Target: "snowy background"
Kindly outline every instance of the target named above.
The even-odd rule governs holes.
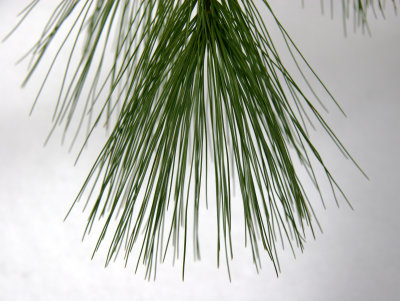
[[[134,264],[124,269],[120,261],[105,269],[102,253],[90,260],[96,236],[90,237],[82,243],[80,239],[87,216],[76,209],[67,221],[63,223],[63,218],[86,176],[92,161],[104,141],[104,134],[93,140],[76,167],[73,167],[76,152],[68,153],[66,146],[61,146],[56,134],[46,147],[42,147],[50,127],[50,120],[57,91],[48,85],[46,97],[42,97],[32,116],[28,116],[34,96],[40,84],[40,76],[35,77],[25,89],[19,89],[26,72],[26,64],[15,66],[16,62],[36,39],[54,4],[47,0],[39,6],[27,21],[7,42],[0,45],[0,300],[192,300],[325,300],[377,300],[394,301],[400,299],[400,261],[399,257],[400,237],[399,157],[400,135],[400,105],[399,101],[400,73],[400,19],[388,8],[385,20],[370,18],[372,37],[351,31],[344,37],[341,15],[337,14],[332,21],[327,13],[321,14],[319,1],[305,1],[306,7],[301,9],[301,0],[269,1],[280,20],[311,64],[338,100],[349,117],[344,117],[331,106],[330,113],[323,115],[371,179],[366,180],[349,161],[345,160],[324,135],[317,133],[313,135],[317,145],[354,207],[354,212],[343,202],[338,210],[333,200],[328,200],[326,211],[318,202],[314,205],[325,233],[317,233],[317,239],[308,238],[304,253],[297,252],[296,260],[288,250],[280,254],[282,273],[277,278],[267,259],[258,275],[251,261],[250,251],[242,246],[243,237],[232,237],[235,244],[235,256],[231,265],[233,281],[229,282],[224,266],[216,268],[216,240],[208,239],[206,234],[215,230],[203,222],[202,261],[194,263],[189,255],[185,282],[181,282],[181,265],[173,267],[168,261],[159,268],[156,282],[143,280],[143,273],[134,274]],[[0,0],[0,37],[4,37],[16,22],[16,15],[29,1]],[[51,80],[55,83],[59,80],[56,74]]]

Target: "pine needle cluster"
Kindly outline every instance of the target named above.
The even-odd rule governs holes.
[[[100,247],[110,227],[114,229],[106,261],[107,265],[122,249],[126,263],[132,252],[137,251],[137,267],[143,262],[148,277],[155,274],[158,262],[165,260],[167,250],[173,248],[173,257],[182,254],[182,270],[184,274],[188,244],[192,240],[195,258],[200,258],[199,225],[199,209],[208,201],[215,201],[217,213],[217,256],[225,258],[229,272],[229,261],[232,256],[232,188],[238,182],[242,203],[246,241],[250,245],[255,266],[260,268],[263,249],[278,273],[279,269],[277,245],[281,243],[302,249],[307,229],[313,234],[318,223],[294,162],[301,162],[315,188],[323,199],[314,165],[323,171],[332,188],[333,197],[338,193],[345,197],[311,141],[307,131],[311,119],[317,120],[346,157],[354,161],[313,104],[318,98],[314,92],[308,97],[302,86],[312,88],[304,73],[308,72],[331,100],[336,102],[306,61],[276,16],[267,0],[256,2],[252,0],[99,0],[95,1],[61,0],[47,24],[39,40],[27,55],[31,55],[32,65],[25,82],[30,78],[58,33],[73,15],[74,20],[61,43],[38,94],[38,98],[62,49],[68,45],[70,52],[53,117],[54,129],[63,124],[65,134],[74,120],[78,119],[74,142],[84,122],[88,122],[89,136],[99,123],[111,124],[111,116],[116,117],[107,140],[74,203],[85,197],[91,206],[85,233],[89,233],[95,221],[104,224],[94,252]],[[284,65],[260,11],[272,19],[305,81],[301,84],[295,81]],[[384,1],[343,1],[343,19],[347,20],[353,8],[355,24],[366,27],[367,11],[376,7],[383,13]],[[40,1],[34,0],[22,13],[21,22]],[[215,179],[215,194],[208,195],[208,178]],[[71,63],[78,57],[78,64]]]

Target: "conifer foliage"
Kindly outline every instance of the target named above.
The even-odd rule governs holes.
[[[318,224],[311,205],[315,200],[308,199],[298,172],[299,166],[307,172],[312,183],[323,199],[314,168],[322,170],[331,186],[334,198],[338,193],[345,197],[310,139],[307,129],[313,119],[319,122],[345,156],[354,161],[317,110],[319,100],[312,87],[316,82],[325,92],[324,97],[336,102],[303,57],[273,12],[268,1],[238,0],[99,0],[95,1],[61,0],[50,18],[40,38],[31,50],[32,66],[26,80],[30,78],[62,27],[65,36],[38,93],[39,97],[62,49],[68,47],[69,54],[54,111],[53,130],[62,124],[65,134],[76,119],[77,127],[73,142],[85,121],[89,126],[88,138],[97,125],[103,122],[111,127],[110,135],[74,203],[86,197],[89,215],[85,233],[89,233],[94,222],[103,224],[95,253],[108,233],[111,237],[106,263],[111,262],[121,250],[127,263],[130,254],[135,253],[137,264],[144,263],[147,277],[155,275],[157,263],[164,260],[171,246],[174,258],[181,254],[183,276],[189,243],[196,258],[200,258],[199,211],[208,202],[216,202],[217,257],[225,260],[229,271],[229,261],[233,253],[231,233],[233,222],[231,216],[232,201],[242,202],[246,243],[250,246],[255,267],[259,269],[263,255],[270,258],[277,272],[279,268],[277,245],[282,243],[302,249],[307,229],[314,235],[314,226]],[[384,11],[383,1],[343,1],[344,21],[354,12],[354,25],[366,27],[367,11]],[[271,25],[277,28],[305,81],[296,82],[284,65],[270,33]],[[22,21],[40,1],[35,0],[22,11]],[[240,195],[233,199],[232,192],[235,183],[240,186]],[[262,17],[267,15],[274,24],[266,24]],[[210,190],[209,178],[213,179],[213,194]],[[306,74],[311,74],[312,80],[308,82]]]

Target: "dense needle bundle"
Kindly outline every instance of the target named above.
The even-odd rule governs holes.
[[[200,256],[198,235],[199,209],[207,198],[216,202],[218,260],[222,248],[229,269],[229,259],[232,255],[231,231],[232,227],[231,213],[232,189],[236,177],[239,184],[243,208],[246,239],[250,244],[256,268],[260,265],[260,247],[264,249],[278,271],[277,243],[286,241],[302,249],[306,227],[312,229],[316,220],[294,163],[300,161],[321,194],[312,163],[324,171],[336,198],[335,191],[341,192],[309,138],[306,128],[307,112],[317,119],[346,157],[352,158],[322,118],[312,103],[284,66],[259,11],[267,12],[279,30],[296,64],[304,65],[324,90],[323,85],[304,59],[273,13],[267,1],[261,2],[259,7],[251,0],[152,0],[123,1],[109,0],[87,1],[62,0],[56,9],[37,44],[32,48],[33,64],[27,80],[36,68],[56,34],[68,18],[75,13],[75,19],[51,65],[52,69],[57,57],[69,38],[75,35],[54,115],[54,127],[64,123],[66,131],[79,108],[81,112],[77,133],[86,117],[92,130],[104,118],[107,125],[113,113],[117,120],[76,201],[89,192],[88,202],[92,204],[86,231],[90,230],[96,218],[104,217],[103,229],[95,249],[99,248],[110,225],[117,219],[106,262],[115,258],[123,245],[126,260],[135,249],[138,254],[138,265],[142,261],[147,267],[147,277],[156,270],[157,260],[164,260],[169,244],[174,246],[174,257],[183,249],[183,272],[188,241],[192,236],[195,258]],[[369,7],[373,7],[373,1],[354,1],[354,11],[363,17]],[[211,176],[215,182],[215,195],[207,195],[207,179]],[[81,35],[85,37],[83,54],[76,54]],[[39,1],[32,2],[24,11],[23,19]],[[80,60],[75,70],[71,62],[77,55]],[[342,1],[345,12],[350,2]],[[107,59],[112,61],[109,69],[105,68]],[[189,222],[194,233],[189,235]]]

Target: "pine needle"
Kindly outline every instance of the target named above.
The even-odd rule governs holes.
[[[323,170],[331,186],[334,199],[338,193],[347,200],[310,140],[307,129],[313,119],[318,121],[345,156],[355,162],[324,120],[313,103],[320,100],[313,88],[315,80],[333,102],[337,103],[302,55],[265,0],[258,6],[251,0],[162,0],[140,1],[104,0],[92,1],[62,0],[56,8],[38,41],[28,53],[33,61],[25,82],[33,75],[52,41],[73,14],[75,19],[71,24],[39,91],[38,98],[66,41],[72,41],[54,112],[52,133],[59,125],[64,125],[64,137],[76,118],[78,123],[72,145],[86,120],[88,130],[87,141],[95,128],[101,121],[112,130],[109,137],[93,166],[74,203],[87,196],[86,205],[91,204],[85,235],[90,232],[94,223],[103,221],[102,230],[94,250],[96,254],[111,226],[114,231],[106,258],[106,266],[123,250],[126,264],[132,252],[137,252],[137,270],[141,262],[146,266],[146,277],[155,276],[158,262],[164,262],[168,249],[173,248],[174,261],[182,251],[182,272],[183,278],[191,227],[195,259],[200,257],[199,226],[199,212],[204,200],[214,200],[217,212],[217,249],[218,265],[223,255],[229,272],[229,261],[233,257],[232,238],[232,193],[236,178],[240,187],[246,238],[251,248],[253,260],[257,270],[261,267],[261,258],[266,255],[279,273],[278,246],[288,243],[293,251],[296,246],[302,250],[307,228],[314,236],[314,227],[319,225],[304,188],[305,179],[300,179],[296,162],[301,162],[320,196],[324,198],[315,169]],[[284,65],[269,31],[260,14],[260,9],[272,17],[304,79],[302,83],[296,82]],[[346,22],[353,7],[355,24],[367,29],[367,10],[376,11],[375,1],[343,1],[343,17]],[[215,178],[215,196],[208,196],[207,178]],[[24,12],[23,19],[38,1],[33,1]],[[377,1],[377,6],[383,15],[385,1]],[[78,53],[78,46],[83,44],[83,51]],[[306,74],[311,74],[312,80],[308,80]],[[112,126],[111,117],[117,118]]]

